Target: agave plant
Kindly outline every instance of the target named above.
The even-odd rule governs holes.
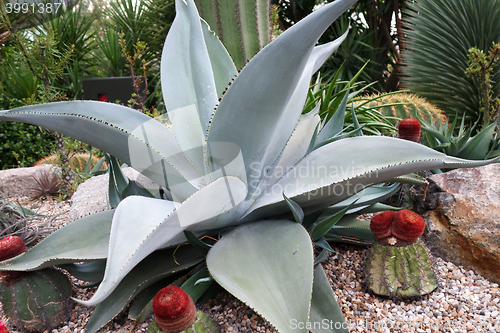
[[[77,262],[87,261],[97,274],[86,280],[101,283],[90,301],[78,300],[85,305],[97,305],[87,327],[88,332],[95,332],[118,313],[136,296],[143,300],[151,290],[190,271],[192,276],[182,285],[200,300],[211,292],[214,281],[254,309],[281,332],[307,332],[306,323],[326,320],[333,323],[328,331],[347,332],[344,320],[322,267],[315,264],[313,242],[327,237],[338,217],[323,219],[309,219],[317,212],[336,204],[336,214],[355,208],[356,203],[345,203],[366,188],[415,171],[444,167],[472,167],[486,164],[492,161],[469,161],[448,156],[419,144],[394,138],[361,136],[336,140],[345,115],[340,111],[322,123],[316,109],[301,116],[312,75],[345,38],[346,34],[331,43],[315,47],[316,42],[332,21],[353,4],[356,0],[339,0],[322,7],[289,29],[262,50],[238,73],[226,50],[204,21],[200,19],[193,0],[176,0],[176,17],[165,43],[161,68],[163,93],[172,128],[135,110],[114,104],[89,101],[60,102],[0,111],[0,120],[29,122],[56,130],[86,142],[115,156],[162,186],[161,197],[126,196],[115,209],[84,217],[55,232],[24,254],[3,262],[2,270],[34,270],[53,265],[62,265],[78,277],[87,274]],[[138,317],[144,308],[144,301],[132,304],[133,317]],[[117,177],[117,187],[127,188],[127,180]],[[202,240],[209,237],[217,241],[207,244]],[[317,323],[310,331],[319,332]],[[194,246],[182,246],[187,241]]]

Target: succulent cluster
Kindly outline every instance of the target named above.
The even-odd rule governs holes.
[[[366,275],[369,289],[376,294],[387,296],[397,296],[403,298],[418,296],[430,293],[437,288],[437,280],[433,268],[433,261],[428,249],[419,238],[424,233],[425,223],[421,216],[410,210],[401,210],[397,212],[387,211],[375,215],[371,220],[370,227],[378,241],[371,248],[367,256]]]
[[[11,271],[3,271],[0,276],[3,280],[0,284],[0,302],[5,313],[17,328],[24,332],[43,332],[59,326],[69,318],[72,303],[71,296],[72,289],[69,279],[61,272],[52,268],[48,268],[33,272]],[[21,238],[17,236],[9,236],[0,240],[0,257],[1,261],[17,256],[27,251],[26,246]]]

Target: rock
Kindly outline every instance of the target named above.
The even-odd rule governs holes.
[[[108,199],[108,190],[109,174],[103,174],[105,175],[95,176],[90,178],[83,183],[79,185],[76,191],[71,198],[71,206],[69,214],[69,221],[71,222],[81,217],[109,209],[110,209]],[[140,185],[149,190],[152,194],[156,194],[159,190],[159,186],[148,178],[131,168],[124,168],[122,170],[126,177],[137,182]]]
[[[36,184],[33,177],[38,173],[43,172],[51,172],[54,166],[50,164],[43,164],[35,167],[20,168],[16,168],[5,170],[0,170],[0,198],[31,196],[32,187]]]
[[[493,164],[479,168],[459,169],[445,173],[430,176],[428,180],[430,184],[426,190],[422,187],[412,187],[412,196],[416,202],[416,209],[424,218],[426,222],[426,229],[424,236],[431,250],[445,260],[475,271],[496,282],[500,282],[500,164]]]

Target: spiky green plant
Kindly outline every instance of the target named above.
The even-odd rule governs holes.
[[[301,115],[312,75],[338,46],[346,35],[331,43],[315,47],[317,40],[334,19],[351,6],[356,0],[339,0],[324,6],[283,33],[260,52],[238,73],[226,50],[198,14],[193,0],[177,0],[175,21],[166,40],[162,61],[162,86],[172,128],[132,109],[114,104],[88,101],[60,102],[0,111],[0,120],[25,121],[58,130],[108,152],[158,183],[163,189],[161,199],[127,195],[115,209],[84,217],[55,232],[24,254],[4,262],[1,270],[35,270],[56,264],[90,261],[73,267],[80,271],[97,261],[101,267],[94,267],[103,277],[93,297],[87,301],[78,300],[83,305],[97,305],[87,325],[87,332],[95,332],[117,314],[135,297],[143,296],[148,287],[163,285],[194,268],[196,273],[186,280],[197,300],[212,294],[215,282],[253,308],[281,332],[304,332],[308,330],[290,327],[291,319],[301,322],[329,320],[342,325],[344,320],[322,267],[314,263],[313,240],[321,240],[330,230],[332,223],[314,222],[306,227],[306,216],[343,201],[370,186],[419,170],[442,167],[470,167],[484,165],[493,161],[469,161],[448,156],[419,144],[394,138],[361,136],[332,141],[343,129],[335,116],[321,123],[317,110]],[[295,222],[285,219],[291,216],[289,207],[294,207]],[[126,180],[117,177],[121,187],[127,188]],[[197,266],[206,259],[207,266]]]
[[[437,125],[432,122],[424,121],[420,119],[422,126],[422,134],[421,139],[422,143],[436,150],[451,156],[454,156],[471,160],[484,160],[489,158],[493,158],[500,155],[500,135],[494,132],[498,125],[496,122],[484,127],[474,136],[472,134],[478,123],[477,122],[467,128],[465,126],[465,118],[462,119],[458,132],[455,129],[458,118],[457,115],[450,125],[447,120],[444,124]],[[452,169],[444,169],[440,171],[448,171]],[[439,172],[438,169],[433,171]]]
[[[429,251],[419,238],[424,233],[425,223],[421,216],[409,210],[401,210],[397,212],[388,211],[375,215],[371,220],[370,227],[377,241],[371,248],[367,255],[366,262],[366,276],[369,289],[379,295],[406,298],[425,295],[431,292],[438,287],[437,280],[433,268],[433,259]]]
[[[248,0],[244,1],[224,0],[213,1],[211,0],[194,0],[202,18],[207,22],[217,35],[226,48],[238,69],[242,68],[253,56],[269,43],[271,31],[270,26],[270,10],[271,12],[270,0]]]
[[[394,125],[401,119],[410,118],[417,118],[428,122],[432,122],[438,125],[443,124],[446,120],[446,115],[441,110],[424,99],[413,94],[402,92],[379,95],[371,95],[366,97],[360,98],[357,103],[365,108],[368,108],[377,110],[392,121]]]
[[[367,255],[367,260],[366,275],[368,284],[371,291],[378,295],[405,298],[420,296],[430,293],[438,287],[437,280],[433,270],[433,259],[428,249],[423,242],[420,240],[415,243],[404,247],[386,246],[376,243],[373,245]]]
[[[404,65],[403,72],[405,76],[403,82],[411,91],[424,97],[451,116],[458,112],[460,117],[464,116],[468,122],[474,122],[480,117],[481,101],[482,96],[480,84],[475,78],[467,77],[465,72],[468,67],[468,50],[473,47],[486,51],[495,43],[500,41],[500,0],[421,0],[408,3],[407,18],[404,23],[406,27],[406,50],[402,53]],[[500,93],[500,71],[497,67],[492,77],[494,82],[491,88],[496,98]]]

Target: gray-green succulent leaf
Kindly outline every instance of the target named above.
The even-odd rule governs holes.
[[[308,322],[313,282],[313,268],[314,262],[313,247],[309,234],[301,224],[289,221],[279,220],[273,220],[245,224],[225,234],[213,247],[207,255],[207,267],[213,278],[224,288],[251,307],[274,326],[279,332],[308,332],[303,328],[293,329],[290,324],[291,318],[303,323]]]
[[[54,265],[107,258],[108,246],[112,219],[115,211],[109,210],[84,217],[71,223],[65,227],[57,230],[48,236],[28,251],[11,259],[2,262],[1,270],[27,271],[45,268]]]

